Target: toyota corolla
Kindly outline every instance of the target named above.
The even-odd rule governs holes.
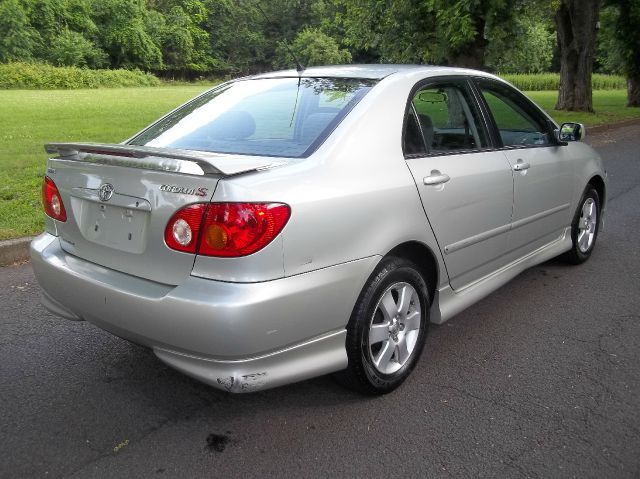
[[[607,177],[598,154],[582,141],[584,126],[572,123],[560,125],[511,85],[492,75],[472,70],[423,66],[372,65],[324,67],[264,74],[224,83],[195,98],[121,144],[51,143],[42,190],[47,230],[30,245],[33,264],[47,309],[70,320],[85,320],[126,339],[149,347],[166,364],[217,388],[233,392],[257,391],[333,372],[348,387],[373,395],[392,391],[408,377],[422,353],[429,323],[441,324],[531,266],[557,256],[577,265],[591,256],[606,206]]]

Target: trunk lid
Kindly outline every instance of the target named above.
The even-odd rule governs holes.
[[[210,201],[220,177],[271,167],[280,163],[271,158],[255,157],[237,157],[188,151],[118,145],[57,143],[47,145],[47,152],[61,155],[48,160],[47,174],[56,184],[67,212],[67,222],[56,222],[56,229],[63,249],[73,255],[105,267],[165,284],[176,285],[191,273],[195,258],[193,254],[175,251],[167,247],[164,240],[164,233],[167,223],[176,211],[189,204]]]

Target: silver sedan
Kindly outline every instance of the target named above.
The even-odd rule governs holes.
[[[64,318],[88,321],[123,338],[148,346],[167,364],[214,387],[233,392],[257,391],[333,372],[346,385],[369,394],[390,393],[408,377],[422,353],[429,322],[441,324],[531,266],[558,256],[573,264],[584,262],[592,254],[606,204],[607,175],[597,154],[581,140],[585,128],[572,122],[560,126],[515,88],[493,75],[471,70],[421,66],[373,65],[311,68],[265,74],[224,83],[185,104],[121,144],[57,143],[46,145],[50,156],[42,188],[47,230],[32,243],[31,255],[46,307]]]

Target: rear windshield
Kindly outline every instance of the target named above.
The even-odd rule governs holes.
[[[150,127],[131,140],[128,144],[236,154],[292,157],[305,157],[312,153],[341,120],[376,82],[372,80],[335,78],[294,78],[240,80],[211,91],[193,100]]]

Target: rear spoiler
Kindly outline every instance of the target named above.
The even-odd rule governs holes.
[[[196,175],[216,175],[229,176],[247,172],[271,168],[286,163],[274,158],[215,153],[198,151],[120,144],[82,143],[47,143],[44,149],[50,154],[58,154],[62,159],[129,167],[136,168],[149,169]]]

